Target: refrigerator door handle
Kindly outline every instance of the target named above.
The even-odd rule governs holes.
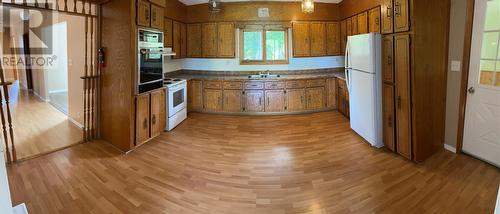
[[[348,94],[351,90],[350,89],[350,84],[351,86],[350,81],[350,69],[345,69],[345,73],[346,83]]]
[[[349,39],[347,39],[345,53],[345,67],[347,68],[351,67],[348,65],[350,64],[349,55]]]

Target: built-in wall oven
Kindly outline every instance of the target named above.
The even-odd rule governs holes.
[[[146,29],[139,29],[138,32],[138,85],[137,89],[139,93],[141,93],[164,87],[163,86],[163,55],[164,49],[163,36],[163,32]]]

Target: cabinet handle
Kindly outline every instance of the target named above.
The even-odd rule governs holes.
[[[305,103],[304,102],[304,98],[305,97],[301,96],[301,104]]]
[[[375,19],[375,22],[378,26],[380,23],[380,21],[378,17]]]
[[[149,15],[150,11],[148,10],[146,10],[145,13],[145,19],[148,20],[149,19]]]
[[[388,56],[388,64],[391,65],[392,65],[392,56]]]
[[[401,96],[398,96],[397,99],[397,104],[399,109],[401,109],[402,101]]]
[[[146,118],[144,118],[143,125],[143,129],[147,129],[148,127],[148,122]]]
[[[270,99],[271,98],[267,97],[267,106],[271,105],[270,104]]]
[[[262,105],[262,97],[260,97],[259,100],[259,105]]]
[[[392,10],[393,9],[389,6],[387,6],[387,17],[390,18],[391,18],[392,14],[391,16]]]
[[[392,127],[392,116],[389,115],[388,120],[388,127]]]
[[[396,0],[395,7],[395,15],[398,16],[400,15],[401,4],[397,1]]]
[[[156,123],[156,116],[154,113],[152,116],[152,124],[155,125]]]

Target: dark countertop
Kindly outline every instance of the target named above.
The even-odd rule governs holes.
[[[269,71],[270,74],[276,75],[280,75],[280,77],[270,78],[249,78],[249,75],[259,74],[259,71],[206,71],[196,70],[182,70],[171,72],[165,73],[164,76],[168,78],[178,78],[190,80],[192,79],[211,80],[285,80],[306,79],[323,78],[327,78],[336,77],[345,80],[345,74],[343,68],[332,68],[328,69],[301,70],[281,71]],[[267,71],[265,72],[260,71],[263,73],[267,73]]]

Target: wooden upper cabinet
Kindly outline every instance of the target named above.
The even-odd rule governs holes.
[[[203,88],[202,81],[200,80],[189,80],[188,83],[188,87],[187,91],[188,97],[187,103],[188,101],[188,111],[198,111],[203,109]]]
[[[164,19],[164,46],[172,48],[173,44],[173,21],[170,19]]]
[[[226,112],[241,112],[242,110],[242,91],[240,90],[224,90],[223,93],[223,99],[224,97],[223,104],[223,111]]]
[[[357,28],[358,34],[364,34],[368,33],[368,12],[364,12],[357,15]]]
[[[326,55],[327,51],[326,44],[326,24],[323,22],[311,22],[310,24],[310,28],[311,48],[310,46],[311,52],[311,56],[322,56]]]
[[[393,18],[394,14],[393,5],[393,0],[381,0],[381,32],[384,34],[392,33],[394,32],[393,27]]]
[[[383,139],[385,147],[393,151],[395,151],[396,147],[395,142],[395,128],[394,105],[394,86],[387,84],[383,84]]]
[[[330,22],[326,24],[326,33],[327,43],[326,47],[327,51],[327,55],[334,56],[341,55],[341,34],[340,23],[338,22]]]
[[[162,7],[166,7],[166,0],[149,0],[150,2],[157,5]]]
[[[149,139],[150,137],[150,119],[149,121],[150,115],[150,94],[144,94],[136,97],[136,141],[137,145],[143,143]]]
[[[311,55],[310,34],[310,27],[309,22],[296,22],[294,23],[293,24],[292,34],[293,42],[293,55],[296,57],[306,57]]]
[[[187,39],[186,37],[187,43],[187,51],[186,56],[189,57],[201,57],[202,55],[202,49],[201,51],[202,46],[201,41],[202,39],[201,24],[188,24],[187,27]]]
[[[341,40],[341,55],[343,55],[345,54],[345,50],[347,41],[347,24],[346,20],[345,20],[341,22],[340,28],[341,36],[340,34]]]
[[[394,0],[394,32],[402,32],[409,31],[410,27],[409,12],[409,0]]]
[[[393,36],[384,36],[382,39],[382,73],[383,77],[382,77],[384,82],[393,83],[394,83],[394,63],[393,65],[394,57],[394,51]]]
[[[151,108],[150,113],[151,127],[151,136],[149,137],[154,137],[160,135],[163,131],[165,127],[166,113],[166,109],[165,90],[157,90],[153,92],[151,92]]]
[[[325,108],[325,88],[323,87],[316,87],[312,88],[308,88],[306,89],[307,103],[307,109],[310,110],[316,110]]]
[[[151,6],[149,2],[145,0],[138,0],[137,3],[137,25],[147,27],[149,27],[151,23],[151,19],[150,15],[151,11]]]
[[[206,111],[219,112],[223,110],[222,98],[222,90],[214,89],[204,89],[204,108]]]
[[[264,107],[264,101],[265,103],[264,96],[264,91],[262,90],[248,90],[250,91],[245,91],[245,111],[248,112],[264,112],[265,108]]]
[[[184,23],[180,23],[180,38],[181,52],[180,54],[181,58],[185,58],[187,53],[187,33],[186,24]]]
[[[380,32],[380,8],[378,7],[376,8],[374,8],[369,11],[369,32]]]
[[[352,27],[352,20],[353,19],[349,18],[345,20],[346,22],[346,40],[347,42],[347,37],[353,35],[352,32],[353,32]]]
[[[410,36],[407,35],[394,36],[395,76],[396,85],[395,83],[396,119],[396,134],[397,152],[408,159],[412,159],[412,147],[411,116],[410,77]]]
[[[290,112],[294,112],[301,111],[305,110],[306,105],[305,96],[306,96],[305,89],[288,89],[286,93],[287,107],[287,111]]]
[[[358,27],[358,20],[357,16],[353,16],[352,18],[351,16],[351,35],[355,35],[359,34]]]
[[[336,78],[330,78],[326,80],[326,92],[327,100],[326,98],[327,106],[328,108],[332,109],[336,109],[337,107],[337,82]]]
[[[203,23],[202,26],[202,56],[205,57],[216,57],[217,55],[217,24],[215,23]]]
[[[164,27],[164,8],[153,4],[151,6],[151,26],[152,28],[156,28],[162,30]]]
[[[173,25],[172,29],[173,35],[173,50],[176,54],[176,55],[172,57],[176,59],[181,58],[181,23],[176,21],[173,21]]]
[[[234,23],[230,22],[220,22],[222,23],[218,23],[218,28],[217,32],[218,36],[218,49],[217,47],[218,53],[218,57],[228,58],[232,58],[235,57],[235,27]]]
[[[265,93],[265,111],[268,112],[284,112],[285,108],[285,94],[283,90],[266,90]]]

